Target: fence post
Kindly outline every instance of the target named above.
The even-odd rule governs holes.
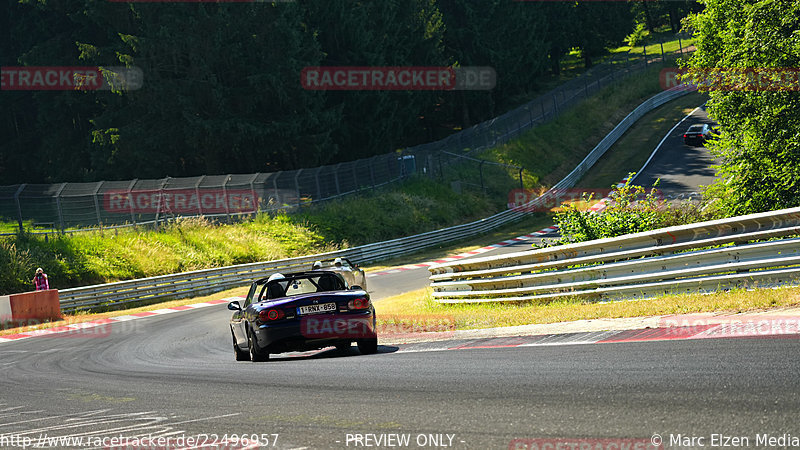
[[[225,211],[228,224],[231,223],[232,219],[230,213],[229,203],[229,199],[227,193],[227,184],[231,179],[233,175],[228,174],[222,186],[223,192],[223,199],[225,206]]]
[[[256,194],[254,184],[260,173],[255,173],[250,180],[249,184],[250,186],[250,191],[252,196],[253,206],[253,219],[259,210],[259,206],[258,195]]]
[[[100,181],[95,189],[92,195],[93,195],[94,202],[98,225],[101,230],[102,230],[102,221],[100,213],[99,202],[97,197],[100,189],[102,186],[104,182]]]
[[[281,173],[279,170],[273,179],[273,186],[275,198],[275,203],[278,205],[276,209],[280,208],[281,198],[280,200],[279,192],[277,184],[277,180],[279,177]]]
[[[17,207],[19,232],[22,233],[24,232],[22,212],[20,203],[19,196],[26,186],[26,184],[21,184],[15,193],[14,197]]]
[[[154,224],[156,228],[158,227],[162,205],[163,190],[166,185],[169,181],[170,177],[165,177],[162,181],[161,185],[158,191],[158,199],[155,217],[154,220]]]
[[[682,41],[680,35],[680,33],[678,33],[679,47],[679,51],[682,57],[683,54],[682,49]]]
[[[666,61],[665,60],[665,55],[663,46],[663,42],[659,42],[661,50],[662,58],[662,62]]]
[[[521,166],[519,169],[519,174],[520,190],[523,191],[524,191],[523,177],[523,170],[524,170]]]
[[[485,160],[481,160],[480,164],[479,165],[480,181],[482,190],[485,190],[484,183],[483,169],[483,165],[485,162]]]
[[[336,189],[337,195],[341,195],[341,192],[339,180],[339,170],[342,163],[340,163],[335,166],[333,170],[334,174],[334,178]]]
[[[374,163],[375,157],[371,157],[373,158],[369,158],[369,166],[370,178],[373,191],[376,187],[375,183],[374,170]]]
[[[319,175],[324,166],[321,166],[317,168],[317,169],[314,176],[315,176],[315,180],[318,200],[322,200],[323,198],[321,191],[321,187],[319,177]]]
[[[58,190],[56,194],[56,203],[59,221],[59,228],[62,235],[64,234],[64,228],[63,211],[61,203],[61,195],[63,191],[67,185],[67,183],[62,183]]]
[[[299,182],[299,176],[303,169],[298,169],[295,174],[294,180],[297,199],[297,203],[298,209],[301,205],[301,196]],[[337,182],[337,188],[338,186],[338,180]]]
[[[643,44],[643,50],[645,66],[649,65],[648,64],[647,57],[646,47],[646,44]]]
[[[197,198],[198,206],[198,212],[200,216],[203,216],[202,201],[201,195],[199,189],[200,184],[201,184],[205,177],[203,174],[195,184],[195,194]]]
[[[127,194],[130,206],[130,210],[131,218],[133,225],[136,226],[137,225],[135,215],[134,199],[133,196],[132,191],[134,187],[138,180],[139,179],[133,179],[128,187]]]

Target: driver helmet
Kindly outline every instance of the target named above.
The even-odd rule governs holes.
[[[342,258],[338,257],[336,259],[335,257],[334,264],[335,266],[340,267],[342,266]]]
[[[283,279],[286,277],[280,273],[275,273],[268,278],[268,282],[273,282],[271,281]]]
[[[315,270],[320,269],[322,268],[322,264],[321,261],[315,261],[313,264],[312,269]]]

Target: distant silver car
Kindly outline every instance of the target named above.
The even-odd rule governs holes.
[[[708,141],[715,137],[715,131],[709,124],[697,124],[689,127],[689,129],[683,134],[684,144],[692,146],[703,146]]]
[[[358,265],[353,263],[348,258],[334,258],[316,261],[312,266],[312,270],[318,270],[333,271],[339,273],[345,280],[350,287],[357,286],[367,292],[367,285],[365,273]]]

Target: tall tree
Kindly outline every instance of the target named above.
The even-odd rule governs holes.
[[[751,85],[754,90],[738,88],[734,85],[710,90],[709,114],[720,123],[723,131],[721,139],[712,145],[712,151],[722,159],[717,181],[708,191],[721,211],[732,215],[763,211],[800,205],[800,104],[796,69],[800,63],[800,4],[793,0],[704,0],[706,10],[689,18],[688,24],[695,31],[697,50],[687,64],[694,75],[704,79],[704,69],[716,67],[727,68],[790,68],[783,72],[795,81],[786,84],[787,90],[775,90],[777,83],[767,88]]]
[[[443,53],[441,16],[434,0],[386,0],[378,2],[365,2],[349,0],[331,0],[323,2],[309,0],[302,2],[306,10],[306,24],[315,31],[325,56],[320,66],[446,66],[449,62]],[[340,111],[342,125],[332,134],[340,149],[340,160],[348,160],[396,150],[401,147],[415,143],[413,137],[420,125],[420,117],[436,99],[437,93],[426,91],[335,91],[327,94],[326,108]]]
[[[497,87],[491,91],[454,93],[461,124],[466,127],[480,121],[488,119],[518,104],[520,96],[536,87],[541,76],[548,66],[549,45],[544,6],[540,4],[499,0],[480,2],[465,0],[439,0],[445,24],[445,44],[447,53],[453,57],[455,63],[462,66],[490,66],[497,72]]]

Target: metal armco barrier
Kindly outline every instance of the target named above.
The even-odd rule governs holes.
[[[360,263],[367,263],[412,253],[427,248],[475,236],[518,220],[554,195],[560,189],[572,187],[619,138],[624,132],[646,113],[671,100],[687,94],[688,90],[677,89],[659,93],[646,101],[625,118],[615,129],[594,148],[575,170],[540,197],[526,204],[477,221],[408,237],[370,244],[339,251],[303,257],[225,267],[100,285],[60,290],[62,310],[68,312],[97,307],[115,306],[137,301],[187,297],[212,293],[243,285],[249,281],[278,270],[310,268],[315,260],[340,256],[350,258]]]
[[[437,302],[448,303],[548,300],[569,297],[577,297],[594,300],[644,298],[668,294],[717,291],[743,287],[770,286],[795,283],[800,279],[800,238],[789,238],[800,234],[800,207],[661,229],[617,237],[496,256],[441,264],[430,267],[433,296]]]

